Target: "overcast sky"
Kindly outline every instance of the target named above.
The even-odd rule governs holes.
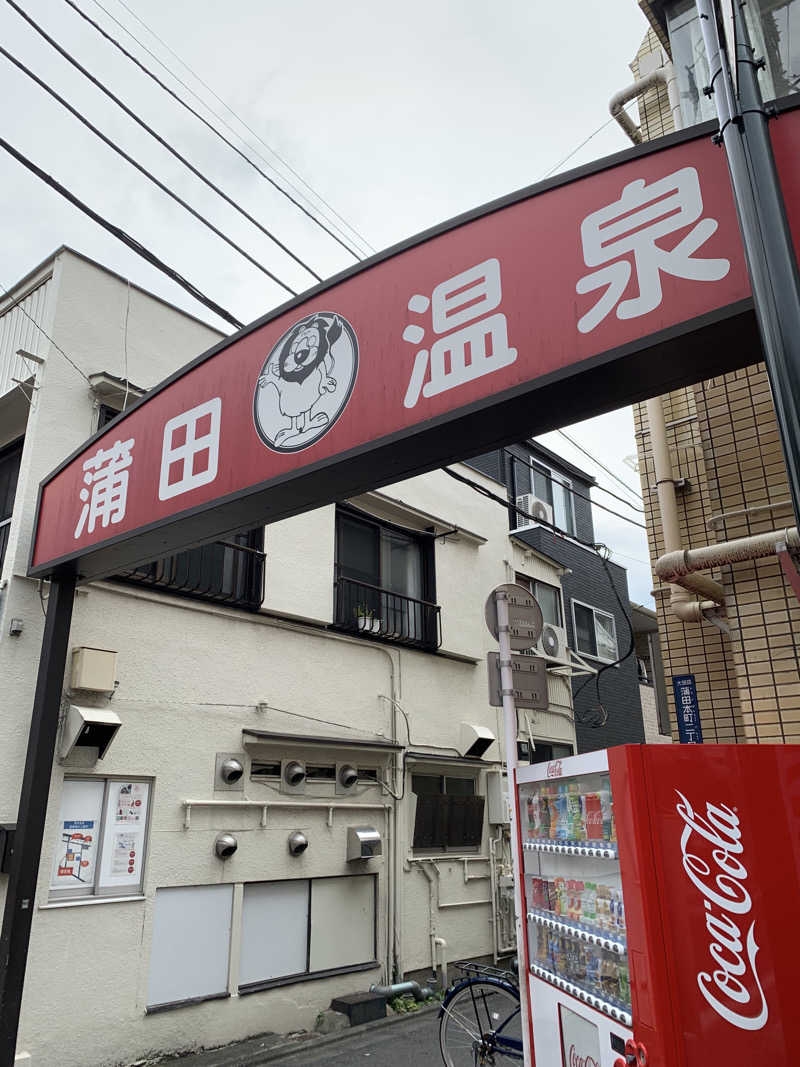
[[[282,177],[288,172],[147,30],[153,31],[376,250],[545,176],[607,119],[610,95],[631,81],[629,65],[648,27],[635,1],[542,0],[359,2],[241,0],[224,5],[198,0],[191,4],[135,0],[74,1],[185,96],[189,96],[112,19],[117,19],[253,143]],[[2,136],[112,222],[116,222],[245,323],[259,317],[286,297],[283,291],[142,178],[1,56]],[[76,58],[325,278],[355,261],[135,68],[62,0],[22,0],[20,5]],[[111,137],[297,290],[307,288],[314,280],[184,169],[55,52],[7,3],[0,3],[0,42]],[[7,288],[61,244],[67,244],[210,322],[211,314],[0,151],[3,253],[0,259],[0,284]],[[638,477],[623,461],[636,451],[630,411],[620,411],[566,430],[628,484],[638,489]],[[595,509],[596,533],[628,570],[631,600],[650,604],[651,577],[644,531]],[[563,170],[630,146],[613,121],[569,159]],[[626,497],[624,489],[556,433],[541,440]],[[595,499],[617,509],[617,503],[595,490]]]

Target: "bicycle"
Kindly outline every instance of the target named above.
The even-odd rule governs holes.
[[[439,1041],[442,1058],[446,1067],[490,1067],[523,1061],[523,1049],[518,981],[514,973],[496,968],[473,964],[456,964],[465,975],[453,984],[445,995],[439,1015]]]

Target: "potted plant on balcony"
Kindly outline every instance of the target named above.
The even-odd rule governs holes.
[[[359,604],[356,610],[357,622],[359,630],[375,633],[379,633],[381,625],[380,619],[375,617],[374,611],[365,604]]]

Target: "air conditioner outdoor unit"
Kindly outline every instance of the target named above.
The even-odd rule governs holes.
[[[541,521],[552,526],[554,522],[553,508],[548,503],[537,498],[532,494],[524,494],[516,497],[516,507],[531,518],[527,520],[524,515],[517,514],[517,526],[524,526],[537,521]]]
[[[565,628],[545,623],[540,637],[536,647],[536,653],[548,660],[558,660],[562,661],[568,659],[567,638]]]

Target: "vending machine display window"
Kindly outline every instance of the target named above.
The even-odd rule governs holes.
[[[629,1023],[631,1011],[624,906],[616,841],[615,817],[608,773],[599,772],[531,783],[520,788],[530,966],[538,976],[599,1009],[613,1019]]]

